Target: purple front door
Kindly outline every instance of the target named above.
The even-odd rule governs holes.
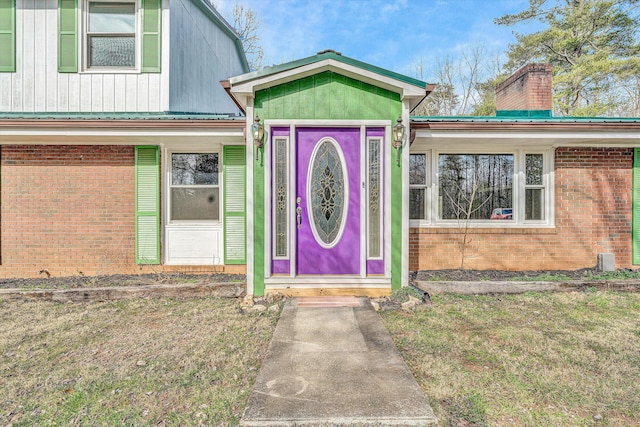
[[[298,128],[296,132],[297,150],[296,220],[297,240],[296,254],[298,275],[310,275],[359,274],[361,257],[360,244],[361,231],[360,214],[360,130],[348,128]]]

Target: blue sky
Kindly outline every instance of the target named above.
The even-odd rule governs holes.
[[[448,57],[457,61],[462,51],[480,46],[487,57],[503,54],[510,43],[515,41],[513,30],[528,32],[525,26],[515,28],[498,26],[493,23],[494,18],[510,13],[515,13],[528,8],[528,0],[342,0],[239,0],[239,3],[252,8],[262,20],[261,43],[265,52],[265,65],[277,64],[312,55],[324,49],[334,49],[347,56],[417,78],[416,64],[422,59],[425,71],[422,77],[427,81],[434,81],[435,62]],[[230,20],[231,12],[235,0],[214,0],[222,14]]]

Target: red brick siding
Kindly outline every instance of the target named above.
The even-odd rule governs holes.
[[[546,269],[575,269],[595,266],[598,253],[614,253],[617,267],[631,267],[631,229],[632,209],[631,196],[633,149],[625,148],[558,148],[555,154],[555,228],[549,229],[520,228],[488,229],[472,229],[468,236],[471,241],[467,246],[466,267],[476,269],[492,269],[497,268],[511,270]],[[459,230],[439,228],[411,228],[409,238],[410,270],[456,268],[460,267]]]
[[[31,277],[42,276],[41,270],[47,270],[52,276],[89,275],[124,273],[149,273],[167,271],[202,273],[217,271],[244,273],[245,266],[224,267],[220,266],[189,267],[163,266],[139,266],[135,264],[135,227],[134,148],[125,146],[60,146],[14,145],[1,147],[0,277]]]
[[[516,71],[512,76],[496,87],[496,108],[498,111],[503,110],[552,110],[552,66],[549,64],[529,64]]]

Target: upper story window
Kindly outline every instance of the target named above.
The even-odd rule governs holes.
[[[136,6],[135,1],[88,1],[87,30],[86,36],[87,68],[128,68],[132,69],[136,67]]]
[[[462,221],[483,226],[512,226],[551,225],[552,217],[552,203],[551,192],[552,180],[550,152],[530,152],[524,149],[518,149],[511,152],[490,153],[452,152],[427,150],[423,153],[411,153],[409,163],[410,197],[410,220],[420,220],[420,225],[448,226],[458,224]]]

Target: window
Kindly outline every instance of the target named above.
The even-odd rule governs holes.
[[[439,201],[438,218],[446,220],[477,220],[492,219],[492,214],[495,208],[512,208],[513,201],[514,154],[438,154],[438,193]]]
[[[428,150],[423,153],[410,153],[409,178],[410,220],[420,220],[420,225],[438,225],[443,226],[458,224],[460,220],[491,226],[515,226],[529,224],[547,225],[552,221],[550,183],[550,151],[538,152],[530,152],[524,149],[517,149],[512,152],[494,153],[471,153]]]
[[[136,4],[132,1],[88,1],[86,46],[87,44],[87,68],[136,68]]]
[[[543,154],[526,154],[525,159],[525,163],[526,167],[525,172],[526,176],[525,193],[525,220],[544,220],[544,190],[543,179],[544,171]]]
[[[410,191],[410,219],[419,219],[423,220],[427,219],[426,213],[427,169],[427,165],[426,154],[410,154],[410,159],[409,163],[410,167],[409,171]]]
[[[220,216],[219,181],[219,157],[217,153],[198,154],[172,153],[171,158],[170,212],[172,221],[191,220],[219,220]]]

